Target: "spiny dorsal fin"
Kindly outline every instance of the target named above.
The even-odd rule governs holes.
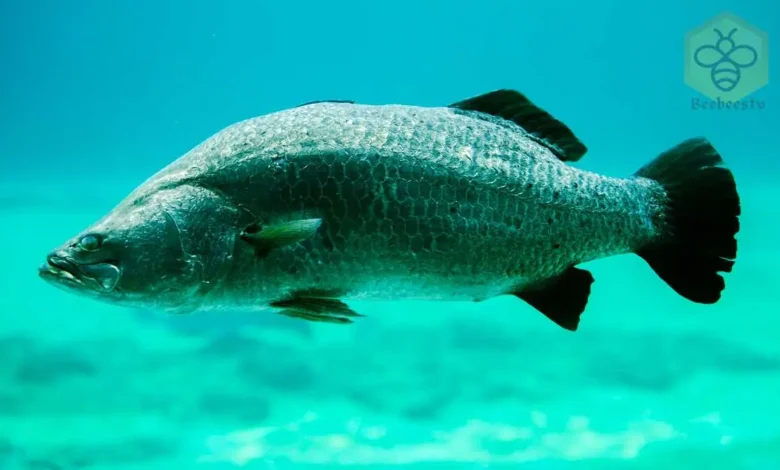
[[[301,107],[314,104],[325,103],[338,103],[355,104],[355,101],[349,100],[314,100],[316,101],[312,101],[301,104],[295,107]]]
[[[572,162],[580,159],[587,151],[586,145],[580,142],[568,127],[543,110],[539,108],[523,95],[517,91],[504,89],[491,92],[451,104],[449,107],[464,110],[476,111],[500,117],[513,122],[521,127],[550,149],[560,160]]]

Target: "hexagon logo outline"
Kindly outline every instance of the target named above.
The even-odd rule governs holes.
[[[685,84],[711,99],[734,102],[742,99],[766,86],[769,81],[769,46],[767,33],[730,12],[724,12],[687,33],[685,39],[685,47],[684,78]]]

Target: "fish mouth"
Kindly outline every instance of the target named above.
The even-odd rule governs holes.
[[[121,271],[117,264],[109,261],[85,264],[79,263],[66,256],[52,255],[47,256],[47,261],[38,268],[39,276],[43,279],[70,287],[92,289],[107,292],[115,289],[121,275]]]

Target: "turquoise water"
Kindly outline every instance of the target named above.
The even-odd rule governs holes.
[[[766,104],[762,110],[694,110],[691,101],[705,97],[683,83],[684,35],[727,9],[773,36],[780,29],[778,7],[768,1],[662,1],[638,5],[621,2],[259,2],[72,2],[11,0],[0,4],[0,226],[2,307],[0,311],[0,470],[149,469],[425,468],[634,469],[679,468],[780,469],[780,330],[779,311],[780,166],[774,138],[780,119],[780,93],[773,82],[749,96]],[[736,175],[743,208],[738,260],[720,304],[698,306],[678,297],[635,255],[589,262],[596,281],[578,333],[565,332],[518,299],[503,296],[480,304],[405,302],[355,304],[367,317],[349,327],[305,323],[270,314],[222,313],[174,317],[105,305],[64,293],[38,280],[35,270],[49,250],[94,221],[152,173],[229,123],[317,99],[352,99],[360,102],[441,105],[502,87],[518,89],[572,128],[590,149],[578,166],[616,176],[630,174],[657,154],[691,136],[705,135],[719,150]]]

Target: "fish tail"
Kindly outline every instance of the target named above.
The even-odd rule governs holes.
[[[696,303],[712,304],[718,301],[726,284],[719,272],[731,272],[737,253],[736,235],[739,229],[740,202],[733,173],[723,166],[723,160],[714,147],[704,138],[695,138],[683,142],[665,152],[637,172],[636,176],[654,180],[664,188],[666,197],[663,213],[662,232],[656,240],[636,251],[650,266],[660,278],[681,296]]]

